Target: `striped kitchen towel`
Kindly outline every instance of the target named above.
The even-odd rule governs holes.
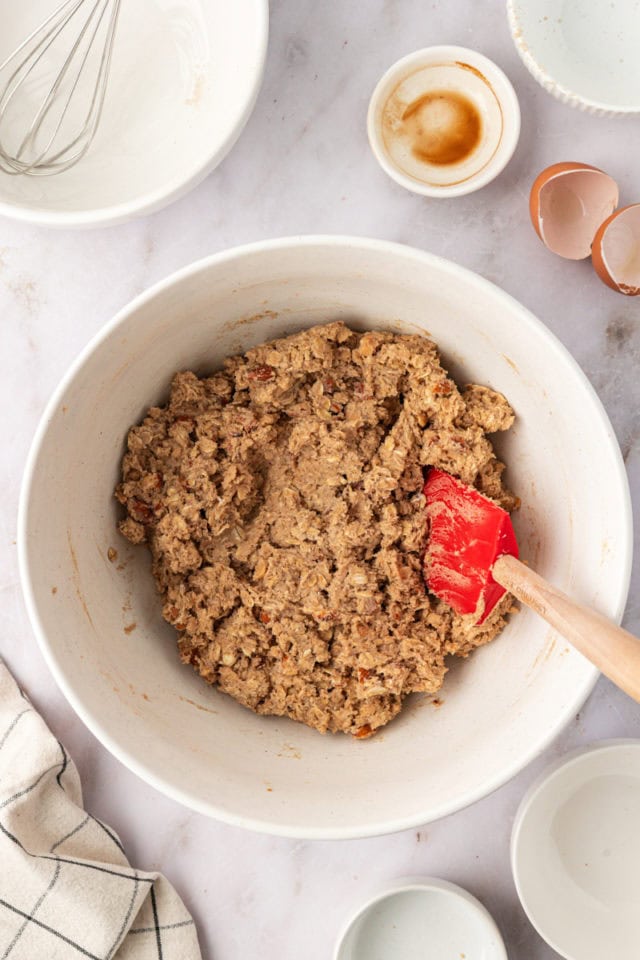
[[[57,740],[18,687],[4,664],[0,659],[0,960],[197,960],[201,957],[194,923],[168,880],[156,873],[145,873],[130,866],[116,833],[84,810],[79,776],[63,745]]]

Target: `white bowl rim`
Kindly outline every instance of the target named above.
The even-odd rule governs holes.
[[[487,929],[495,938],[498,946],[502,948],[504,960],[508,960],[502,934],[493,916],[483,903],[466,889],[455,883],[441,878],[429,876],[416,876],[414,877],[398,878],[365,900],[356,911],[351,914],[343,925],[336,941],[333,960],[341,960],[340,954],[344,940],[356,922],[375,905],[398,894],[415,891],[443,893],[454,899],[461,901],[481,918]]]
[[[133,200],[90,210],[67,212],[4,200],[0,199],[0,215],[16,220],[53,228],[88,228],[114,226],[142,216],[149,215],[181,198],[205,179],[222,161],[231,150],[243,131],[253,111],[262,83],[266,61],[269,35],[269,0],[253,0],[259,5],[257,26],[260,44],[252,85],[243,110],[229,134],[214,153],[192,168],[189,172],[175,177],[171,183]]]
[[[542,792],[553,780],[567,769],[580,763],[586,758],[600,753],[615,752],[621,748],[629,748],[640,749],[640,738],[615,738],[594,742],[586,746],[577,747],[557,759],[547,766],[528,788],[520,803],[514,819],[510,842],[510,863],[517,894],[522,907],[529,921],[543,940],[565,960],[577,960],[565,952],[563,948],[545,933],[530,910],[523,894],[519,871],[519,844],[523,823],[531,808]]]
[[[470,194],[486,186],[500,175],[512,158],[519,140],[521,125],[521,113],[517,94],[507,75],[497,63],[475,49],[457,45],[443,44],[424,47],[411,52],[393,63],[380,78],[371,95],[367,113],[367,130],[370,147],[378,163],[391,179],[411,192],[419,195],[445,199]],[[449,59],[464,58],[485,72],[488,77],[499,80],[503,88],[500,95],[491,87],[503,113],[505,147],[502,154],[496,153],[483,170],[458,184],[436,186],[418,180],[405,173],[389,159],[375,122],[375,116],[382,92],[393,77],[401,74],[410,66],[430,63],[433,56],[441,56]]]
[[[266,251],[282,250],[288,247],[344,246],[413,259],[417,267],[426,263],[453,274],[492,293],[520,314],[520,322],[534,328],[573,370],[592,400],[604,430],[611,440],[611,452],[617,467],[619,501],[624,517],[625,539],[621,547],[623,571],[615,600],[614,619],[619,623],[625,610],[631,573],[633,532],[630,491],[621,452],[607,414],[593,386],[566,347],[540,320],[508,293],[478,274],[449,260],[410,246],[390,241],[346,235],[294,235],[236,246],[203,258],[178,270],[141,293],[121,309],[89,342],[72,363],[48,402],[34,435],[25,466],[19,499],[17,533],[19,569],[26,609],[41,652],[58,686],[79,718],[110,753],[145,782],[187,808],[221,821],[258,832],[298,839],[354,839],[388,834],[420,826],[424,818],[414,815],[380,821],[362,828],[310,827],[292,827],[259,818],[242,816],[211,801],[203,802],[148,768],[146,764],[115,743],[88,702],[69,685],[49,642],[36,604],[26,549],[30,495],[39,451],[50,422],[59,406],[63,395],[87,359],[131,314],[173,285],[214,264],[220,264]],[[498,775],[452,803],[444,804],[430,815],[430,822],[452,814],[489,795],[506,783],[543,752],[582,706],[593,689],[600,674],[595,665],[585,676],[584,684],[565,705],[556,724],[531,748],[526,749]]]
[[[522,25],[518,17],[516,6],[517,0],[507,0],[507,9],[510,31],[515,46],[523,62],[535,80],[557,99],[583,110],[604,116],[622,116],[632,117],[640,114],[640,103],[636,106],[629,106],[606,102],[584,96],[570,89],[554,78],[540,63],[533,55],[528,45],[521,42],[525,36]]]

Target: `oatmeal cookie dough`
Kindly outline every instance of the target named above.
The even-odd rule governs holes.
[[[484,386],[470,385],[460,391],[441,366],[436,346],[428,338],[377,332],[357,333],[338,321],[259,346],[226,361],[222,370],[203,379],[188,371],[175,374],[167,406],[151,408],[142,423],[129,431],[117,498],[127,511],[119,529],[132,543],[148,543],[165,619],[178,630],[180,656],[210,682],[259,714],[284,715],[318,729],[367,736],[395,716],[410,692],[437,692],[444,679],[447,655],[464,656],[499,633],[511,601],[507,595],[484,625],[478,627],[426,592],[421,572],[427,534],[422,469],[429,464],[450,471],[511,511],[516,500],[502,483],[503,465],[495,456],[487,434],[510,427],[514,414],[504,397]]]

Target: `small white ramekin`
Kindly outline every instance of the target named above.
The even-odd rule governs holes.
[[[498,66],[482,54],[464,47],[447,45],[428,47],[409,54],[392,65],[379,81],[370,99],[367,120],[368,137],[372,151],[385,172],[400,185],[413,192],[430,197],[454,197],[474,192],[492,181],[504,168],[512,156],[518,141],[520,129],[520,112],[518,100],[510,81]],[[425,166],[425,179],[410,175],[399,167],[389,153],[383,133],[383,111],[389,99],[402,83],[418,71],[431,67],[458,67],[460,84],[450,89],[474,99],[470,87],[480,77],[487,85],[497,104],[501,122],[490,134],[494,142],[490,157],[478,170],[458,179],[453,164],[451,168],[452,181],[444,184],[438,184],[427,181],[428,167]],[[424,92],[428,92],[429,87],[425,85]]]

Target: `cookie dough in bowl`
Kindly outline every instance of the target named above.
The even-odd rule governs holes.
[[[193,665],[202,677],[257,713],[289,717],[315,728],[367,738],[397,714],[409,693],[436,693],[444,681],[447,655],[463,656],[493,638],[503,626],[512,601],[506,595],[488,620],[478,625],[474,616],[461,616],[426,592],[422,567],[428,540],[423,470],[434,465],[457,475],[510,510],[517,503],[502,482],[503,465],[495,456],[487,433],[509,428],[515,416],[504,396],[486,387],[469,384],[461,393],[442,368],[435,344],[425,336],[377,332],[357,333],[338,321],[254,347],[246,355],[227,358],[222,369],[203,379],[186,370],[173,376],[168,405],[151,408],[141,424],[130,429],[116,496],[127,512],[118,529],[132,543],[149,542],[164,618],[178,630],[181,659]]]
[[[532,760],[575,714],[595,683],[597,672],[527,609],[514,613],[500,635],[465,659],[451,658],[444,685],[436,694],[410,694],[394,720],[369,738],[320,733],[289,718],[256,714],[205,682],[176,655],[176,629],[164,620],[146,548],[127,543],[116,530],[123,511],[112,493],[119,483],[127,433],[153,407],[164,408],[175,371],[190,371],[200,380],[259,345],[327,323],[342,322],[357,334],[386,333],[427,337],[437,344],[444,368],[456,385],[478,384],[507,397],[516,417],[512,428],[491,436],[496,458],[509,466],[504,478],[523,504],[513,516],[522,556],[559,587],[615,618],[621,617],[627,591],[631,550],[628,490],[619,450],[602,406],[574,361],[543,325],[497,287],[451,263],[400,245],[354,238],[326,237],[274,240],[218,254],[164,281],[124,309],[82,353],[51,400],[35,439],[25,476],[19,520],[20,563],[26,601],[42,652],[70,704],[105,746],[145,780],[193,809],[235,824],[279,834],[309,838],[366,836],[426,823],[488,794]]]

